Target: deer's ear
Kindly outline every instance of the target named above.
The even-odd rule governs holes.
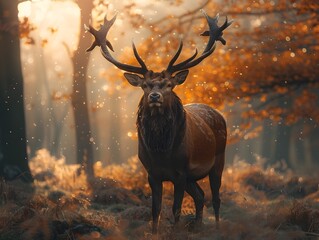
[[[125,72],[124,75],[124,76],[128,81],[130,84],[137,87],[137,86],[141,86],[142,82],[143,82],[143,78],[142,78],[139,76],[135,74]]]
[[[173,82],[175,85],[179,85],[183,83],[184,83],[184,82],[186,79],[188,75],[189,71],[190,70],[185,70],[178,72],[173,78]]]

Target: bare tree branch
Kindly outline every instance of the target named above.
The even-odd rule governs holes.
[[[206,0],[205,2],[196,8],[192,10],[178,16],[173,17],[179,19],[180,19],[190,16],[191,16],[192,19],[193,17],[193,15],[199,11],[201,9],[208,5],[211,1],[212,0]],[[156,21],[152,22],[149,23],[152,25],[156,25],[163,22],[168,21],[167,17],[164,17]]]

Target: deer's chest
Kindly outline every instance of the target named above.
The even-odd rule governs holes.
[[[142,154],[140,157],[140,159],[147,170],[149,174],[163,181],[174,181],[178,177],[186,173],[186,169],[187,163],[186,156],[178,151],[173,153],[169,152],[169,153],[148,152],[147,157]]]

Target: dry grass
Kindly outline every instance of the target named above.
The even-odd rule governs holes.
[[[0,240],[39,239],[39,240],[68,239],[156,239],[152,236],[150,227],[151,213],[151,196],[145,171],[136,157],[128,160],[126,164],[104,167],[99,163],[95,164],[96,179],[88,185],[86,177],[82,174],[77,176],[76,171],[78,166],[65,164],[63,159],[56,159],[49,155],[47,151],[41,150],[30,164],[35,180],[33,186],[26,185],[20,182],[0,182]],[[215,226],[208,180],[204,178],[200,183],[206,194],[206,204],[204,210],[204,224],[198,229],[192,227],[192,218],[194,214],[194,205],[192,200],[186,193],[184,199],[181,223],[175,226],[171,211],[173,186],[169,183],[164,184],[163,204],[158,239],[184,239],[299,239],[319,239],[319,193],[318,189],[319,177],[315,178],[296,176],[288,170],[280,173],[273,168],[264,169],[260,160],[253,164],[248,164],[243,161],[237,161],[224,170],[223,182],[221,193],[222,204],[221,211],[221,222],[218,230]]]

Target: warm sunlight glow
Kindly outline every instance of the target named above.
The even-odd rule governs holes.
[[[251,25],[254,27],[260,27],[262,23],[262,20],[259,18],[257,18],[251,21]]]
[[[25,1],[27,2],[20,3],[18,6],[18,12],[19,12],[18,14],[19,18],[24,17],[29,17],[31,12],[31,2],[29,1]]]
[[[33,13],[34,15],[34,6],[38,7],[37,8],[36,16],[40,17],[38,18],[45,17],[46,13],[51,10],[50,7],[50,6],[52,3],[52,1],[48,0],[43,0],[41,1],[27,1],[23,2],[18,5],[19,17],[30,17]]]
[[[65,96],[71,91],[70,81],[65,79],[72,74],[70,70],[72,70],[69,66],[70,62],[70,58],[77,45],[79,30],[79,20],[80,12],[78,6],[74,3],[70,1],[52,1],[45,0],[41,1],[27,1],[23,2],[18,5],[19,17],[22,22],[27,17],[31,30],[28,34],[28,39],[21,39],[21,54],[25,76],[32,76],[35,72],[33,68],[37,67],[44,68],[48,65],[47,72],[48,80],[51,81],[50,85],[56,93]],[[34,81],[32,77],[26,77],[25,82]],[[43,99],[40,101],[46,104],[47,100]],[[28,97],[28,88],[26,88],[26,94]],[[36,56],[41,58],[36,60]],[[65,80],[60,82],[58,80]],[[53,98],[57,96],[53,95]]]
[[[319,55],[318,20],[319,0],[295,1],[273,0],[231,1],[147,0],[2,0],[7,4],[1,4],[0,39],[10,42],[2,47],[0,65],[0,88],[0,95],[5,99],[0,106],[6,113],[0,116],[0,239],[99,239],[178,239],[257,239],[314,239],[319,237],[319,141]]]

